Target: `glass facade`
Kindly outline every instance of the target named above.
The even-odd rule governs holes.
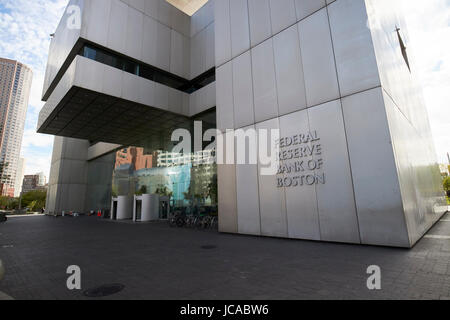
[[[214,150],[185,153],[172,153],[172,149],[175,143],[167,141],[167,137],[149,133],[148,138],[143,140],[135,146],[125,147],[119,150],[114,155],[114,167],[112,176],[111,193],[112,197],[123,196],[130,196],[146,194],[156,194],[169,199],[172,212],[181,212],[187,214],[217,214],[217,168]],[[193,120],[190,132],[193,132],[194,121],[201,121],[203,132],[215,127],[215,110],[206,113]],[[203,147],[210,143],[209,141]]]
[[[160,150],[149,154],[145,154],[144,148],[134,147],[130,147],[119,150],[116,154],[116,159],[112,182],[112,196],[155,194],[169,198],[172,210],[179,210],[189,213],[200,211],[217,212],[217,168],[213,152],[206,152],[192,153],[188,155],[176,154]]]

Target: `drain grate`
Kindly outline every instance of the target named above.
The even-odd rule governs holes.
[[[210,245],[205,245],[201,247],[202,249],[209,250],[216,249],[217,247],[218,246]]]
[[[120,292],[125,288],[125,286],[121,284],[106,284],[108,285],[103,285],[99,287],[91,289],[86,290],[83,292],[84,296],[92,298],[96,298],[110,296]]]

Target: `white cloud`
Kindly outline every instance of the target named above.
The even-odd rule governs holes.
[[[450,150],[450,40],[450,1],[446,0],[407,0],[405,3],[406,15],[411,42],[410,45],[415,64],[424,90],[424,94],[429,115],[439,161],[443,163],[447,161],[446,155]]]
[[[49,135],[44,135],[42,134],[36,135],[36,131],[33,129],[27,129],[24,133],[24,139],[22,144],[22,148],[32,148],[36,147],[41,148],[52,147],[54,137]]]
[[[42,172],[46,175],[48,181],[51,163],[51,154],[44,152],[45,153],[34,152],[32,157],[30,157],[26,158],[25,169],[25,174],[34,174]]]
[[[33,82],[31,91],[22,149],[22,157],[26,157],[26,173],[31,174],[43,171],[48,175],[53,141],[51,137],[36,133],[37,120],[39,112],[43,105],[41,98],[49,45],[50,41],[50,34],[54,32],[69,0],[1,0],[0,5],[0,56],[20,61],[31,67],[33,71]]]

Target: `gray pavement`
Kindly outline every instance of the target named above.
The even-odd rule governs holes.
[[[16,299],[91,299],[83,296],[82,291],[69,291],[66,286],[67,275],[66,270],[69,265],[79,265],[82,271],[82,290],[110,283],[124,284],[126,289],[108,299],[450,299],[450,217],[448,213],[412,250],[400,249],[230,235],[208,231],[170,228],[163,223],[137,225],[99,220],[95,217],[66,218],[40,217],[27,217],[11,219],[0,225],[0,256],[6,268],[5,278],[0,283],[0,291]],[[369,265],[380,265],[382,273],[382,290],[370,291],[366,285],[367,277],[366,270]]]

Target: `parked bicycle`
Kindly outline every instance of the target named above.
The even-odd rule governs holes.
[[[182,227],[202,229],[218,229],[218,217],[208,212],[203,211],[199,214],[198,211],[190,210],[187,211],[196,213],[187,214],[186,210],[180,209],[175,211],[169,219],[169,225],[172,227],[177,227],[182,228]]]
[[[185,226],[186,224],[186,217],[184,213],[180,211],[177,212],[175,212],[169,219],[169,225],[172,227],[177,227],[181,228]]]

